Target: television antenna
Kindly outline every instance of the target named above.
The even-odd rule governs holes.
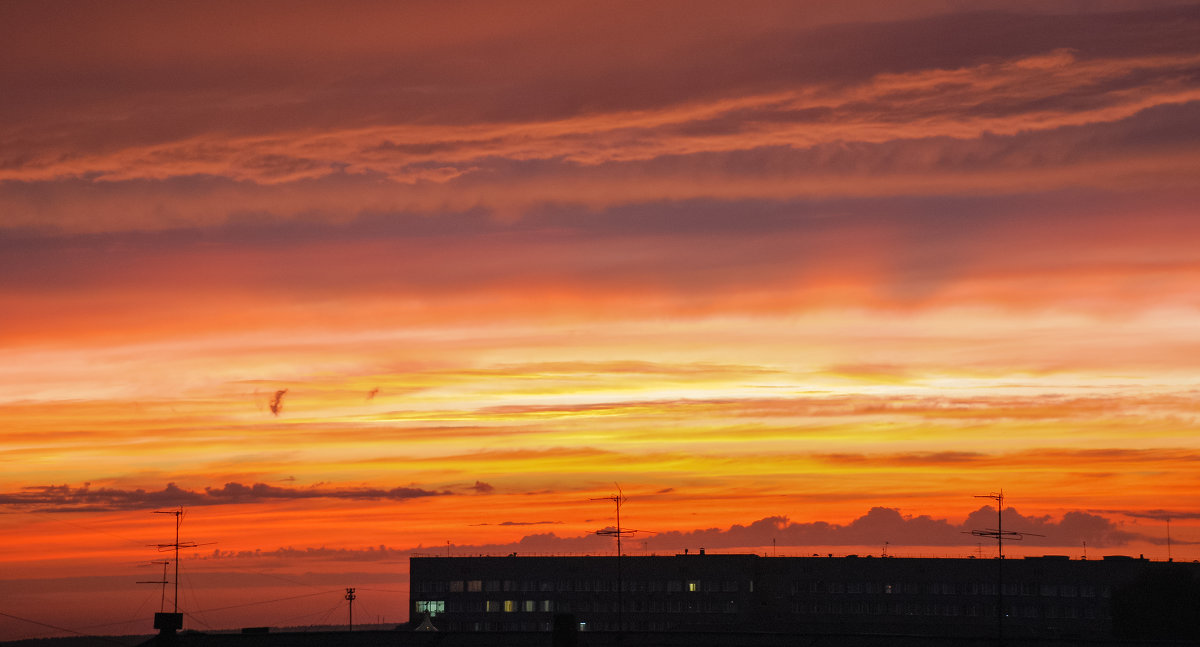
[[[1173,561],[1173,558],[1171,550],[1171,543],[1170,526],[1171,518],[1168,514],[1165,518],[1166,524],[1166,533],[1168,556],[1168,560],[1169,562]]]
[[[161,565],[163,569],[161,579],[156,581],[139,581],[135,583],[157,584],[161,585],[160,610],[160,614],[164,610],[165,604],[165,596],[166,584],[168,583],[167,576],[167,566],[171,563],[170,560],[161,560],[157,561],[151,561],[146,565]]]
[[[964,531],[964,533],[979,537],[997,539],[997,636],[998,644],[1003,646],[1004,642],[1003,626],[1004,622],[1003,591],[1003,542],[1006,538],[1013,541],[1020,540],[1027,536],[1045,536],[1035,533],[1003,530],[1002,520],[1004,493],[1000,491],[984,495],[975,495],[974,498],[988,498],[997,502],[997,528],[991,529]]]
[[[595,535],[615,537],[617,552],[616,559],[617,581],[618,631],[623,631],[623,584],[621,563],[622,551],[621,536],[631,536],[641,532],[650,532],[633,529],[622,528],[620,516],[622,504],[627,500],[618,484],[614,483],[617,489],[617,493],[603,497],[597,497],[590,499],[595,501],[606,500],[613,501],[616,509],[616,527],[608,527],[595,531]]]
[[[169,514],[175,516],[175,541],[171,543],[150,544],[160,552],[174,551],[174,613],[178,615],[179,597],[178,589],[179,581],[179,551],[183,548],[193,548],[203,545],[208,545],[215,542],[208,542],[201,544],[191,541],[181,541],[179,536],[181,524],[184,517],[184,510],[182,506],[174,510],[162,510],[154,511],[155,514]],[[165,579],[165,565],[164,567],[164,581]]]

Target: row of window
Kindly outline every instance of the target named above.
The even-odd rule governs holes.
[[[418,593],[504,592],[615,592],[619,584],[613,579],[575,579],[571,580],[475,580],[419,581],[413,583],[414,590]],[[620,590],[628,592],[738,592],[742,585],[736,580],[698,580],[629,580],[620,583]],[[748,582],[748,590],[753,591],[753,582]]]
[[[618,604],[614,601],[572,600],[568,601],[537,600],[419,600],[414,602],[414,610],[418,613],[427,613],[432,617],[447,613],[523,613],[578,612],[618,613]],[[739,607],[734,600],[623,600],[624,612],[635,613],[737,613]]]
[[[812,581],[793,583],[790,594],[842,594],[967,595],[996,595],[997,585],[993,582],[923,582],[888,583],[866,582],[833,582]],[[1107,585],[1046,584],[1010,582],[1004,584],[1004,594],[1008,596],[1076,597],[1091,598],[1099,597],[1107,598],[1111,596],[1111,587]]]
[[[543,621],[450,621],[439,622],[436,626],[447,631],[478,632],[521,631],[531,632],[552,630],[552,623]],[[620,623],[622,628],[627,631],[666,631],[673,628],[673,624],[667,621],[655,620],[646,621],[627,619]],[[583,621],[579,623],[579,631],[613,631],[618,629],[617,621]]]
[[[792,612],[801,615],[864,615],[887,616],[939,616],[996,617],[996,606],[985,604],[958,605],[952,604],[864,602],[813,602],[813,603],[793,603]],[[1106,611],[1090,606],[1079,607],[1067,605],[1006,605],[1006,615],[1013,617],[1059,619],[1095,619],[1098,613],[1105,616]]]

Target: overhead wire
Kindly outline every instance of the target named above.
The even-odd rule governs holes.
[[[96,636],[83,632],[15,615],[0,611],[0,616],[6,617],[20,621],[64,632],[96,639],[102,641],[120,645],[125,645],[125,643],[102,636]]]
[[[341,592],[338,590],[327,590],[319,592],[273,599],[250,602],[234,605],[198,610],[199,613],[206,613],[226,610],[270,603],[298,599]]]

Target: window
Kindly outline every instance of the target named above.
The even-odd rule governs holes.
[[[462,580],[449,581],[449,591],[458,593],[459,592],[463,592],[464,588],[464,584]]]
[[[482,580],[472,580],[467,582],[467,590],[470,592],[482,592]]]
[[[428,613],[431,617],[445,612],[445,601],[437,600],[420,600],[416,602],[415,612],[420,613]]]
[[[524,612],[532,612],[536,611],[536,601],[532,600],[525,600],[524,603]]]
[[[540,610],[543,612],[553,612],[553,601],[549,600],[541,600],[541,606]]]
[[[502,608],[500,601],[494,600],[487,600],[485,606],[485,612],[499,612]]]
[[[667,592],[678,592],[682,591],[682,586],[680,581],[675,580],[667,581]]]
[[[700,590],[700,582],[696,580],[689,580],[687,583],[687,592],[696,592]]]
[[[505,600],[503,603],[503,608],[504,612],[512,612],[516,611],[517,606],[515,600]]]

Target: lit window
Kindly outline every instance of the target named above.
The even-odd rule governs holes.
[[[430,601],[420,600],[416,602],[416,607],[415,609],[417,613],[428,613],[431,617],[445,612],[445,601]]]
[[[525,600],[524,603],[524,612],[532,612],[536,611],[536,601],[532,600]]]
[[[512,612],[516,611],[516,602],[512,600],[505,600],[503,604],[503,608],[504,612]]]
[[[467,582],[467,590],[470,592],[478,592],[482,591],[482,580],[472,580]]]
[[[697,592],[699,589],[699,581],[687,581],[687,591],[692,592]]]
[[[550,600],[543,600],[541,603],[541,611],[545,612],[549,612],[553,611],[553,602]]]

